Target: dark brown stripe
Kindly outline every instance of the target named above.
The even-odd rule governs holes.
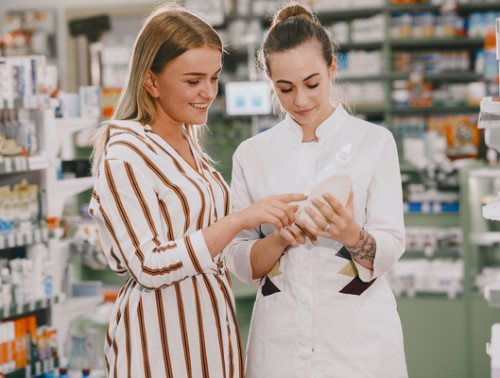
[[[184,238],[184,239],[186,247],[193,265],[198,273],[202,273],[202,270],[194,250],[193,249],[192,244],[189,235]]]
[[[126,171],[135,193],[138,200],[141,205],[144,215],[147,220],[150,229],[153,235],[152,241],[156,244],[161,245],[155,225],[145,199],[141,191],[130,163],[124,162],[125,168]]]
[[[165,316],[164,311],[162,291],[157,289],[155,292],[158,316],[159,328],[160,328],[162,345],[164,363],[165,365],[165,373],[168,378],[172,378],[173,377],[169,351],[168,345],[167,330],[165,322]]]
[[[141,298],[138,305],[137,309],[137,313],[139,322],[141,339],[143,354],[144,369],[145,377],[151,377],[149,362],[149,358],[147,338],[145,326],[144,322],[143,311],[142,298]]]
[[[203,279],[210,297],[212,305],[214,312],[214,317],[216,321],[216,326],[218,334],[219,342],[219,346],[221,358],[222,367],[224,374],[224,378],[226,377],[225,360],[225,355],[223,346],[222,331],[221,321],[220,314],[218,308],[218,304],[217,299],[212,286],[207,276],[205,275],[200,275]]]
[[[367,282],[363,282],[359,277],[359,275],[358,275],[350,282],[341,290],[340,289],[340,293],[354,295],[360,295],[370,287],[376,279],[371,280],[373,281]]]
[[[127,367],[127,378],[131,378],[131,349],[130,330],[128,302],[127,304],[124,311],[124,323],[126,342],[126,347]]]
[[[186,371],[189,378],[192,378],[192,370],[190,356],[190,351],[185,319],[184,307],[183,306],[182,295],[180,291],[180,287],[179,282],[175,282],[174,285],[176,292],[178,308],[179,318],[183,343],[185,360],[186,366]]]
[[[209,376],[208,364],[207,360],[206,349],[205,338],[204,334],[205,332],[203,324],[203,318],[201,308],[199,295],[197,285],[197,281],[195,277],[192,277],[192,281],[194,290],[196,307],[197,316],[199,333],[200,351],[200,357],[202,365],[203,377],[208,378]]]
[[[185,229],[186,231],[189,227],[190,220],[189,219],[190,210],[189,205],[187,199],[182,192],[179,187],[170,182],[158,167],[149,159],[143,154],[141,150],[134,145],[130,143],[121,141],[109,143],[109,146],[116,145],[122,145],[127,147],[133,150],[139,156],[143,159],[145,163],[158,177],[164,184],[174,191],[181,201],[186,219],[185,222]]]
[[[235,327],[238,351],[239,367],[239,377],[244,378],[244,363],[243,350],[242,348],[240,332],[236,316],[236,312],[235,310],[233,301],[231,300],[231,296],[228,289],[223,281],[220,277],[215,277],[218,281],[224,295],[227,303],[231,312],[231,314]]]

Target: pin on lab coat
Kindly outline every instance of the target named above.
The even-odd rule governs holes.
[[[242,143],[233,156],[232,199],[235,211],[269,195],[294,192],[309,192],[316,176],[345,144],[352,143],[349,168],[353,182],[355,218],[376,240],[376,254],[373,271],[358,264],[341,244],[330,239],[320,238],[318,247],[309,242],[287,250],[268,274],[260,280],[252,280],[250,251],[254,242],[274,231],[274,226],[268,225],[241,232],[226,249],[226,260],[233,273],[244,282],[259,286],[251,321],[247,352],[247,377],[277,378],[292,377],[386,378],[407,377],[402,330],[395,299],[385,275],[404,252],[404,229],[401,182],[396,145],[391,133],[383,127],[372,124],[349,115],[342,106],[338,106],[331,116],[317,128],[318,143],[302,143],[302,129],[289,116],[276,126]]]

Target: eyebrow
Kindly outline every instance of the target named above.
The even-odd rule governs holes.
[[[302,80],[305,81],[306,81],[318,75],[320,75],[320,73],[314,73],[310,75],[304,79]],[[292,82],[285,80],[279,80],[275,83],[293,84],[292,83]]]
[[[206,73],[194,72],[189,72],[182,75],[185,76],[204,76],[208,75]],[[221,72],[222,67],[218,69],[214,74],[217,74]]]

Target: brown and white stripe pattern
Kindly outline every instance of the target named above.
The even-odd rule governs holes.
[[[98,224],[102,245],[110,267],[118,274],[126,274],[130,276],[119,292],[105,338],[106,365],[109,377],[243,377],[243,357],[240,337],[235,315],[234,299],[229,274],[212,260],[200,231],[228,213],[230,208],[228,187],[219,173],[193,150],[198,162],[197,170],[190,166],[161,138],[145,129],[140,123],[129,121],[117,121],[111,127],[111,137],[96,181],[89,211]]]

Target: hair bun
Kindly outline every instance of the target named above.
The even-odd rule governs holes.
[[[303,17],[312,21],[315,21],[315,18],[312,12],[306,7],[297,3],[293,3],[283,8],[274,16],[272,25],[275,25],[280,22],[282,22],[295,17]]]

